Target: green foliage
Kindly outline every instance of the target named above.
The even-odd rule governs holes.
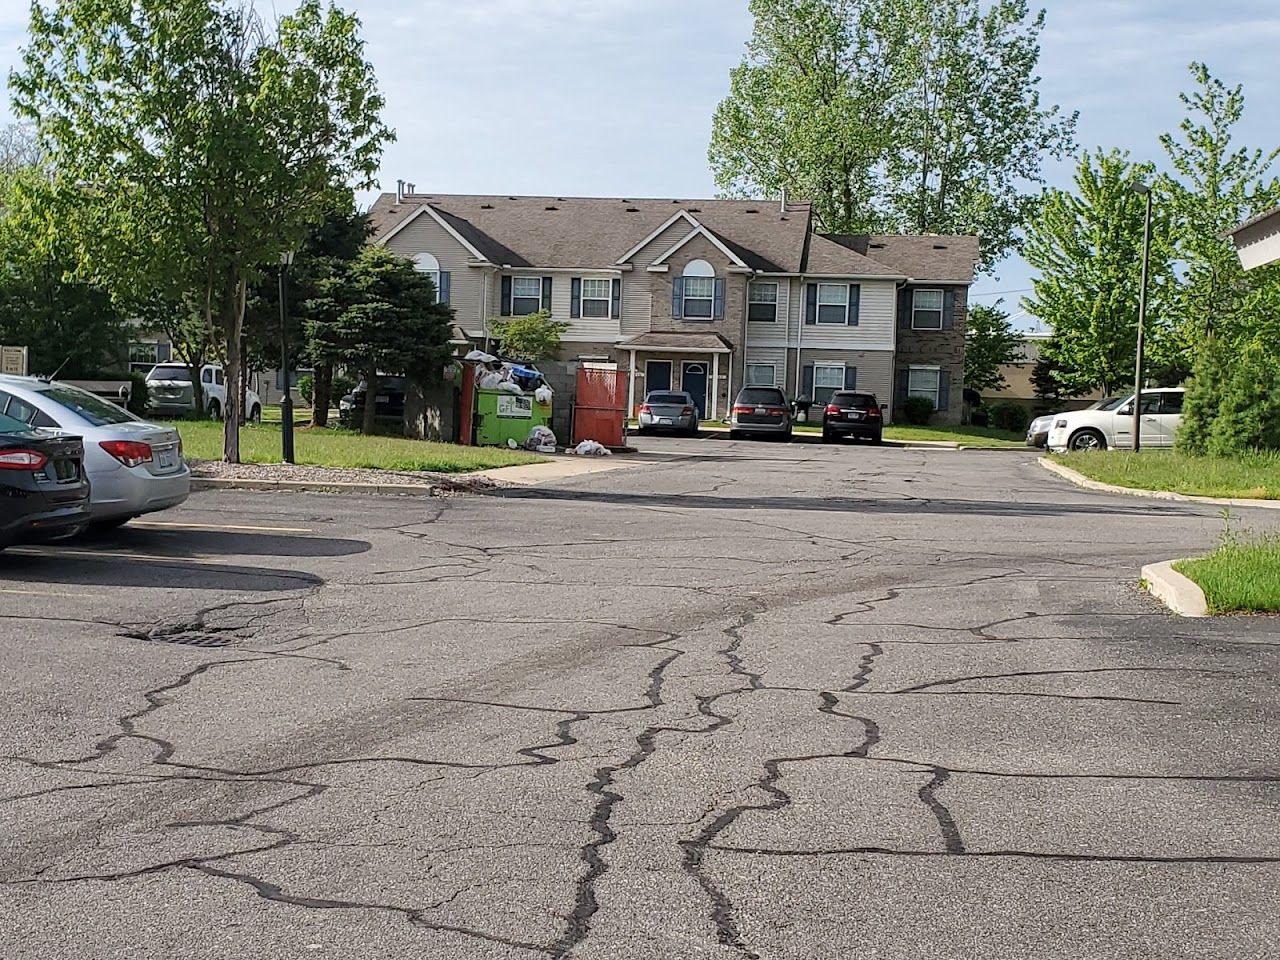
[[[1010,432],[1025,433],[1030,423],[1030,414],[1025,407],[1019,404],[1007,401],[992,405],[990,413],[992,426]]]
[[[927,397],[917,396],[908,396],[901,405],[900,413],[905,423],[917,426],[923,426],[928,424],[934,413],[933,401]]]
[[[1027,263],[1041,271],[1023,305],[1028,312],[1052,324],[1055,334],[1042,353],[1049,363],[1048,376],[1074,395],[1099,387],[1108,394],[1133,385],[1145,209],[1145,199],[1131,188],[1134,183],[1153,179],[1154,166],[1130,162],[1126,153],[1097,151],[1081,158],[1075,177],[1075,192],[1050,190],[1043,209],[1030,228],[1025,249]],[[1159,350],[1173,283],[1168,225],[1162,216],[1153,222],[1147,337],[1153,354]]]
[[[314,378],[310,373],[302,376],[298,379],[297,386],[299,393],[307,404],[311,405],[313,401],[315,383]]]
[[[337,400],[352,393],[358,384],[357,378],[344,374],[335,374],[332,381],[331,396]]]
[[[243,311],[249,287],[354,187],[370,185],[383,144],[391,137],[379,118],[382,105],[353,15],[307,0],[268,27],[251,7],[218,0],[138,0],[132,3],[106,3],[101,0],[55,0],[48,8],[34,3],[22,66],[10,78],[16,113],[38,126],[42,146],[58,176],[49,207],[80,222],[80,272],[103,282],[120,300],[182,305],[178,315],[199,315],[226,363],[229,406],[237,405]],[[224,457],[238,460],[238,419],[227,416]]]
[[[561,335],[570,327],[568,323],[552,320],[549,311],[540,311],[524,316],[490,320],[490,329],[494,337],[500,341],[503,354],[511,359],[531,363],[555,359],[560,349]]]
[[[1210,611],[1217,614],[1232,613],[1280,613],[1280,535],[1243,536],[1228,530],[1219,546],[1207,557],[1175,563],[1175,569],[1199,585],[1203,591]]]
[[[1013,329],[1008,314],[1001,307],[1002,300],[993,305],[973,305],[968,309],[964,369],[964,383],[967,388],[980,392],[999,389],[1008,385],[1000,370],[1002,365],[1015,362],[1022,358],[1023,337]]]
[[[1139,453],[1114,449],[1103,452],[1089,453],[1052,454],[1051,458],[1093,479],[1106,483],[1138,489],[1169,491],[1189,495],[1232,498],[1280,499],[1280,452],[1247,453],[1227,458],[1196,456],[1177,451],[1145,449]]]
[[[1212,456],[1229,457],[1256,450],[1280,450],[1280,349],[1274,341],[1255,340],[1246,344],[1230,361],[1222,384],[1216,412],[1209,429],[1206,452]]]
[[[436,302],[434,284],[409,261],[379,247],[365,247],[351,265],[349,273],[332,277],[320,283],[320,296],[307,304],[307,335],[315,350],[363,374],[371,394],[376,395],[379,374],[402,375],[422,384],[433,383],[449,353],[449,340],[454,315],[452,309]],[[373,432],[376,404],[365,403],[365,432]]]
[[[754,28],[744,61],[731,72],[730,93],[715,111],[709,157],[719,186],[730,195],[791,193],[814,202],[820,225],[831,232],[900,231],[979,234],[983,239],[983,266],[988,268],[1017,245],[1017,233],[1037,205],[1041,158],[1067,156],[1073,148],[1075,118],[1041,106],[1036,73],[1044,14],[1031,15],[1025,0],[807,0],[751,0]]]
[[[1184,454],[1202,456],[1207,454],[1215,420],[1218,414],[1224,385],[1229,376],[1232,351],[1220,338],[1209,338],[1199,350],[1192,377],[1187,385],[1182,421],[1175,438],[1176,448]]]

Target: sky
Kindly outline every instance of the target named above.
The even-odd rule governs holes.
[[[387,100],[385,118],[399,137],[385,152],[379,177],[383,189],[394,190],[397,178],[414,183],[420,192],[707,198],[716,192],[706,156],[713,110],[728,91],[728,71],[740,61],[752,28],[746,0],[343,0],[363,21],[368,54]],[[1161,160],[1158,134],[1175,129],[1183,114],[1177,93],[1188,86],[1187,64],[1200,59],[1227,82],[1244,84],[1248,107],[1237,134],[1242,144],[1270,149],[1280,145],[1280,4],[1265,0],[1044,0],[1047,16],[1040,66],[1042,100],[1081,113],[1076,137],[1081,149],[1121,147],[1138,159]],[[1032,281],[1030,268],[1013,257],[975,285],[972,299],[988,304],[1002,298],[1020,327],[1034,324],[1017,303]],[[26,29],[26,2],[0,0],[0,66],[6,75],[18,63]],[[1045,163],[1049,185],[1069,187],[1074,161]],[[262,11],[291,8],[257,0]],[[0,121],[10,119],[7,103],[0,105]]]

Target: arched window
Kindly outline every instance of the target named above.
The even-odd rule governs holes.
[[[683,317],[694,319],[710,319],[713,315],[713,303],[715,292],[715,271],[713,266],[704,260],[697,259],[688,263],[683,272]]]
[[[438,260],[431,253],[421,253],[414,258],[415,266],[418,271],[426,273],[430,277],[438,292],[440,287],[440,268]]]

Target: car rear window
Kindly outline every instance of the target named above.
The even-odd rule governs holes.
[[[676,393],[653,393],[649,395],[647,403],[656,404],[685,405],[689,403],[689,399],[684,394]]]
[[[168,381],[191,382],[190,370],[184,365],[173,365],[171,366],[156,366],[148,373],[146,379],[156,381]]]
[[[26,423],[2,413],[0,413],[0,434],[21,435],[31,435],[36,433],[35,429]]]
[[[831,403],[846,408],[866,410],[878,405],[876,399],[873,395],[858,393],[842,393],[838,392],[833,395]]]
[[[135,421],[139,419],[124,409],[87,391],[64,384],[55,383],[40,389],[40,394],[59,405],[76,413],[94,426],[102,426]]]
[[[739,394],[738,401],[745,404],[782,404],[786,402],[781,390],[774,388],[749,388],[744,390]]]

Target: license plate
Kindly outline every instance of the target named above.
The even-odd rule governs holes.
[[[758,415],[763,415],[767,413],[766,408],[762,407],[755,407],[754,413]]]
[[[157,451],[157,467],[162,470],[171,469],[176,466],[176,451],[170,450]]]
[[[863,416],[862,412],[855,411],[851,411],[846,413],[848,419],[855,420],[860,420]]]
[[[672,425],[673,421],[672,418],[659,418],[659,425]]]

